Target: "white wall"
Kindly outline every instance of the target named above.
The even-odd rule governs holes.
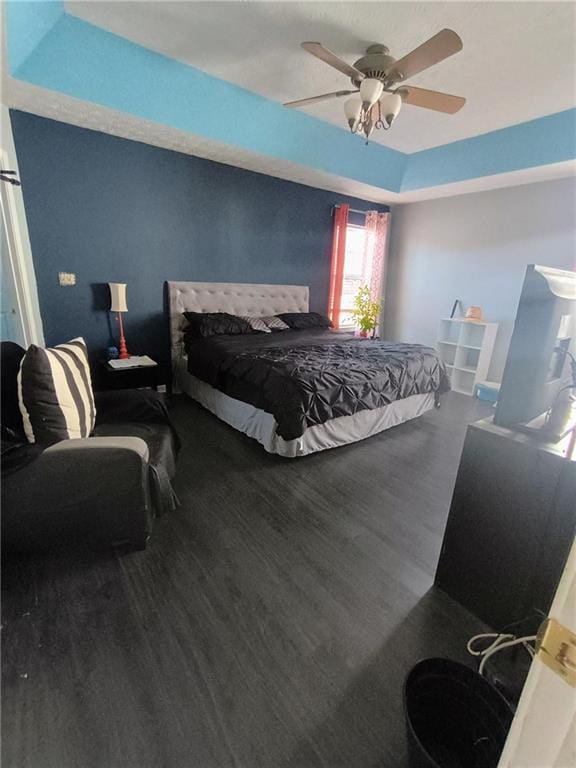
[[[532,263],[576,270],[576,178],[567,178],[553,181],[398,206],[392,209],[390,243],[383,334],[387,339],[434,345],[439,318],[449,316],[454,300],[460,298],[465,306],[480,305],[486,319],[501,323],[489,377],[500,381],[504,366],[526,265]]]

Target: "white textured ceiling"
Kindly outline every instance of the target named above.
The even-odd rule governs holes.
[[[414,152],[567,109],[576,105],[576,4],[572,2],[350,2],[197,2],[98,0],[74,0],[65,4],[68,12],[119,35],[236,84],[282,102],[349,87],[347,78],[300,49],[301,40],[318,40],[352,64],[370,43],[383,42],[397,59],[446,26],[462,36],[464,51],[413,78],[410,83],[467,97],[467,104],[461,112],[452,116],[406,106],[390,132],[377,132],[376,140],[405,152]],[[309,114],[344,127],[342,100],[318,104],[307,108]]]

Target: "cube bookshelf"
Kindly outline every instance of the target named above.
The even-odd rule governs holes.
[[[441,318],[436,348],[440,357],[445,364],[447,372],[450,378],[453,390],[468,395],[473,396],[477,384],[488,379],[488,373],[498,328],[498,323],[480,322],[472,321],[461,318]]]

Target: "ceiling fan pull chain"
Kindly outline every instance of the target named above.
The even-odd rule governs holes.
[[[378,105],[378,118],[376,121],[375,125],[376,129],[381,129],[388,130],[389,126],[385,124],[382,119],[381,104],[379,100]]]

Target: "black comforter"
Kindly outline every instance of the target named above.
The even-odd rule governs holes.
[[[359,338],[330,331],[287,331],[271,334],[220,335],[202,339],[189,339],[187,343],[188,369],[190,373],[233,398],[249,403],[273,415],[277,423],[277,433],[286,440],[300,437],[307,428],[340,416],[349,415],[365,409],[375,409],[412,395],[434,392],[439,395],[450,389],[444,366],[432,349],[423,345],[394,343]]]

